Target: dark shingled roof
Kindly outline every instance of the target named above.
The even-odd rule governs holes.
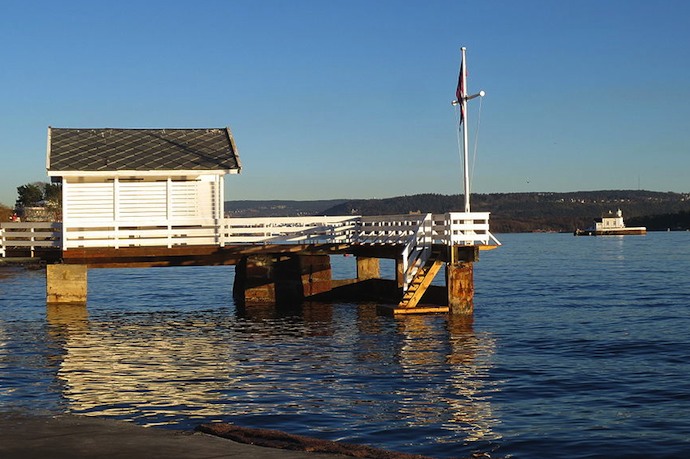
[[[197,129],[87,129],[49,128],[48,172],[75,171],[164,171],[187,170],[240,170],[240,163],[238,153],[229,128]]]

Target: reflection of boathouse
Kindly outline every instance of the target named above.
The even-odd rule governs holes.
[[[606,235],[615,235],[646,234],[646,227],[626,227],[623,219],[622,212],[619,208],[615,213],[610,211],[605,214],[599,219],[595,220],[595,225],[584,230],[578,229],[575,231],[575,235],[587,235],[591,236]]]

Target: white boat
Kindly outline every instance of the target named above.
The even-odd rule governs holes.
[[[573,235],[580,236],[591,236],[614,235],[643,235],[647,232],[646,227],[626,227],[623,219],[622,212],[619,208],[615,213],[610,211],[602,216],[601,219],[595,220],[595,226],[583,230],[581,229],[576,229]]]

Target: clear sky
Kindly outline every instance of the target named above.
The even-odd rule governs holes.
[[[226,199],[310,199],[386,197],[427,192],[450,194],[462,192],[462,166],[457,143],[454,99],[461,45],[468,48],[469,93],[485,89],[472,183],[474,193],[622,189],[690,192],[690,3],[686,0],[539,0],[413,1],[391,0],[63,1],[2,0],[0,22],[0,203],[13,206],[18,185],[45,180],[46,127],[136,127],[141,128],[232,127],[241,156],[243,172],[226,180]],[[476,132],[480,102],[470,101],[469,127]]]

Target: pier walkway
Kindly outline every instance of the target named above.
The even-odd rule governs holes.
[[[326,216],[304,217],[226,218],[218,220],[177,219],[173,221],[148,219],[119,226],[116,221],[94,218],[56,222],[0,222],[0,257],[17,256],[56,258],[65,264],[83,265],[89,267],[112,267],[239,264],[249,257],[271,254],[289,254],[311,256],[338,254],[351,254],[363,259],[383,258],[396,259],[398,281],[403,293],[400,308],[414,308],[443,264],[459,261],[476,262],[476,250],[495,248],[500,242],[489,232],[489,212],[451,212],[443,214],[415,214],[388,216]],[[377,277],[377,266],[369,277]]]

